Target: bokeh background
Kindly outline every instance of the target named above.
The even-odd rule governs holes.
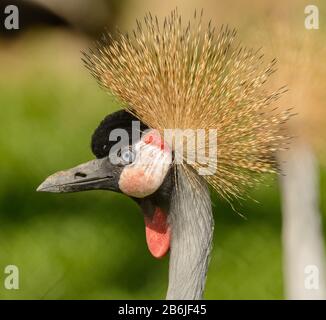
[[[63,1],[58,0],[1,1],[1,6],[16,4],[20,10],[20,30],[7,32],[3,26],[5,16],[1,7],[0,16],[0,192],[0,283],[4,281],[5,275],[3,271],[6,265],[13,264],[20,268],[20,290],[7,290],[0,285],[0,299],[151,299],[164,298],[168,280],[168,257],[158,260],[152,258],[146,247],[143,217],[138,207],[129,199],[121,195],[103,191],[74,194],[56,194],[36,193],[35,188],[50,174],[86,161],[93,157],[90,150],[90,137],[100,120],[119,107],[109,95],[100,89],[83,66],[81,60],[81,50],[86,50],[105,28],[114,33],[115,26],[126,32],[135,25],[135,19],[140,18],[149,10],[158,15],[167,14],[177,6],[185,17],[190,16],[194,10],[204,8],[205,18],[212,18],[216,26],[227,23],[238,29],[239,39],[248,46],[262,47],[268,56],[280,59],[279,78],[274,78],[277,84],[291,86],[291,79],[298,79],[296,72],[303,64],[308,73],[303,73],[300,85],[307,88],[307,95],[302,95],[302,88],[292,91],[291,95],[306,101],[293,125],[295,134],[308,141],[313,146],[318,162],[320,205],[324,230],[326,222],[325,111],[325,57],[322,53],[325,47],[326,31],[326,1],[182,1],[116,0],[85,0]],[[232,210],[228,204],[213,195],[214,213],[216,223],[214,245],[205,294],[205,299],[284,299],[282,243],[282,216],[278,178],[267,177],[266,184],[249,193],[258,203],[248,200],[237,206],[245,219]],[[320,25],[319,30],[304,30],[304,7],[309,4],[318,5]],[[293,34],[298,34],[296,43],[289,40]],[[296,100],[285,101],[296,108]],[[282,58],[287,66],[282,68]]]

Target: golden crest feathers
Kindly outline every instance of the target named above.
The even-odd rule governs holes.
[[[261,173],[277,171],[275,152],[285,149],[289,141],[284,125],[291,115],[289,110],[278,110],[273,104],[286,89],[268,90],[266,84],[270,75],[275,71],[275,60],[265,65],[260,50],[250,50],[235,43],[236,32],[225,26],[216,31],[210,23],[204,28],[201,16],[196,14],[190,22],[184,25],[180,16],[175,9],[162,23],[149,13],[142,22],[137,21],[137,29],[131,35],[119,33],[114,40],[108,33],[97,44],[96,49],[85,54],[85,62],[87,67],[102,86],[124,103],[124,107],[151,128],[157,129],[162,133],[164,129],[203,129],[208,132],[210,128],[216,130],[217,154],[212,157],[210,164],[217,167],[213,174],[203,176],[216,191],[225,198],[240,197],[246,188],[261,180]],[[195,160],[191,165],[196,171],[203,165]],[[212,142],[205,139],[205,151]]]

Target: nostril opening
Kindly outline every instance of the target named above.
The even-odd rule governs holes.
[[[75,178],[80,177],[84,178],[87,177],[87,174],[86,174],[82,172],[76,172],[75,174]]]

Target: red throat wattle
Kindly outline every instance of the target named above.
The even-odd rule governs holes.
[[[162,258],[168,251],[170,247],[170,240],[171,236],[170,227],[167,221],[167,214],[160,208],[156,207],[153,216],[149,217],[145,215],[145,219],[146,239],[149,250],[155,258]]]

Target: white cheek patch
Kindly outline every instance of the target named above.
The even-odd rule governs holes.
[[[130,196],[141,198],[145,197],[155,192],[162,184],[172,162],[172,156],[170,148],[165,145],[155,130],[152,130],[144,135],[140,141],[135,146],[136,157],[134,162],[123,169],[119,181],[119,187],[122,192]]]

